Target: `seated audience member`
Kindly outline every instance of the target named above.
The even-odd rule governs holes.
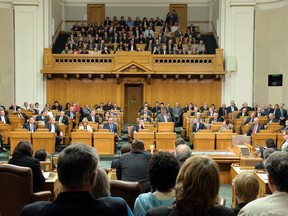
[[[117,126],[118,125],[114,124],[113,118],[109,117],[108,122],[109,123],[104,124],[103,129],[109,129],[109,131],[114,133],[115,137],[115,141],[119,141],[120,140],[120,136],[119,138],[117,130]]]
[[[222,122],[223,120],[220,116],[219,118],[219,114],[215,112],[214,114],[213,112],[213,117],[209,119],[209,124],[213,124],[215,122]]]
[[[21,108],[18,108],[17,111],[17,115],[19,118],[23,118],[25,121],[23,122],[26,122],[28,118],[26,114],[24,112],[23,114]]]
[[[163,107],[162,109],[161,107],[161,113],[158,114],[156,118],[156,124],[159,122],[171,122],[172,120],[170,113],[167,113],[167,109]]]
[[[248,125],[246,124],[250,123],[254,122],[255,114],[255,112],[253,112],[249,115],[251,116],[249,117],[245,120],[244,125]]]
[[[3,146],[3,137],[1,133],[0,134],[0,154],[1,152],[5,152],[8,150],[4,147]]]
[[[180,108],[178,101],[177,103],[176,101],[175,106],[172,110],[172,116],[173,122],[174,122],[176,127],[179,126],[180,126],[182,115],[182,111],[181,106]]]
[[[237,205],[233,210],[235,215],[237,215],[242,208],[248,203],[256,199],[258,195],[259,189],[259,184],[257,179],[254,173],[245,171],[247,172],[241,172],[233,179],[232,183],[234,187],[235,196],[237,200]]]
[[[285,124],[279,131],[284,130],[288,130],[288,119],[287,121],[286,119]]]
[[[98,118],[96,115],[96,111],[94,110],[93,109],[91,113],[87,118],[88,121],[92,121],[94,123],[99,123],[99,119]]]
[[[187,159],[191,156],[192,152],[192,151],[189,146],[188,146],[185,144],[181,144],[176,147],[174,155],[178,161],[180,166],[181,167],[186,160]]]
[[[251,136],[251,134],[259,133],[259,131],[264,129],[264,127],[259,121],[259,119],[260,118],[256,117],[254,118],[254,122],[250,127],[246,135],[249,136]]]
[[[193,124],[192,134],[193,133],[197,133],[199,130],[206,129],[206,126],[202,123],[200,122],[198,118],[195,118]]]
[[[281,151],[287,151],[288,147],[288,132],[286,129],[283,133],[284,141],[281,147]]]
[[[276,151],[276,150],[272,148],[268,148],[264,150],[263,155],[263,159],[264,161],[255,165],[255,169],[264,169],[264,162],[270,155]]]
[[[147,210],[155,207],[162,206],[169,206],[173,204],[175,200],[175,188],[174,190],[177,175],[179,171],[179,164],[176,158],[171,154],[167,152],[159,152],[154,154],[151,159],[149,164],[148,173],[148,178],[152,187],[156,191],[152,193],[151,192],[140,194],[136,200],[135,203],[133,212],[135,216],[145,216]]]
[[[150,110],[149,111],[147,106],[146,105],[145,107],[144,105],[143,110],[140,111],[140,116],[144,116],[142,115],[146,114],[151,117],[152,116],[152,112]]]
[[[67,118],[69,118],[73,120],[73,129],[76,125],[76,115],[75,108],[72,106],[71,106],[68,108],[70,109],[65,111],[65,115],[69,117]]]
[[[0,121],[4,123],[5,124],[10,124],[10,123],[9,119],[8,114],[6,114],[4,109],[2,107],[0,110]]]
[[[134,139],[131,145],[131,150],[130,152],[123,155],[120,159],[120,164],[118,168],[117,169],[117,178],[121,180],[128,181],[140,182],[142,186],[143,191],[146,192],[150,191],[150,183],[149,183],[147,175],[148,165],[152,155],[144,150],[144,144],[142,140]]]
[[[36,124],[34,118],[32,117],[28,119],[30,120],[29,121],[24,123],[23,127],[21,128],[26,129],[27,129],[27,131],[33,132],[37,131],[38,127],[38,124]]]
[[[268,185],[272,194],[272,195],[257,199],[249,203],[241,209],[238,215],[241,216],[250,216],[259,215],[263,216],[274,215],[287,215],[288,190],[288,156],[287,152],[275,152],[269,156],[267,160],[265,160],[264,164],[265,168],[268,178]]]
[[[83,109],[83,117],[88,117],[91,113],[92,112],[88,104],[87,103]]]
[[[11,164],[24,167],[30,167],[32,171],[33,177],[33,191],[35,192],[39,191],[41,186],[45,181],[45,179],[42,173],[39,160],[32,157],[33,153],[33,149],[31,144],[29,142],[25,141],[20,141],[15,148],[11,158],[8,163]]]
[[[28,102],[24,102],[23,107],[22,106],[23,110],[28,110],[29,108]]]
[[[272,123],[278,123],[278,120],[273,113],[270,113],[268,117],[267,124]]]
[[[56,102],[55,100],[53,107],[52,105],[51,110],[55,110],[62,111],[63,108],[62,107],[57,100]]]
[[[68,119],[66,115],[65,117],[65,112],[63,111],[61,111],[59,116],[58,114],[55,119],[58,123],[59,121],[59,124],[65,124],[67,127],[69,124],[69,119]]]
[[[104,115],[102,119],[102,123],[106,123],[105,122],[107,123],[109,119],[110,115],[110,112],[109,111],[105,111],[104,114]]]
[[[238,108],[236,106],[234,101],[232,101],[234,100],[230,101],[230,106],[227,107],[227,116],[229,113],[233,113],[234,111],[238,111]]]
[[[143,114],[143,117],[141,119],[145,122],[150,122],[151,124],[151,119],[147,114]]]
[[[280,150],[278,149],[276,144],[274,140],[275,139],[268,138],[265,143],[266,144],[266,148],[272,148],[276,151]]]
[[[41,113],[41,115],[38,115],[35,120],[40,122],[44,122],[42,123],[47,124],[49,120],[48,119],[47,113],[44,109]]]
[[[38,115],[39,112],[38,111],[35,107],[33,103],[32,102],[29,106],[29,111],[34,114],[37,115]]]
[[[182,138],[180,137],[176,139],[175,142],[175,149],[178,145],[185,144],[186,144],[185,140]]]
[[[138,124],[135,124],[133,129],[133,133],[140,131],[138,130],[141,129],[139,130],[144,129],[145,129],[145,127],[144,120],[140,119]]]
[[[61,132],[59,127],[55,122],[55,118],[51,118],[50,122],[44,126],[46,127],[44,128],[48,128],[49,131],[53,133],[56,133],[55,148],[56,150],[60,150],[59,147],[59,146],[61,142],[63,137],[63,133]]]
[[[241,112],[238,113],[236,118],[240,118],[242,116],[249,116],[246,108],[242,108]]]
[[[159,207],[148,210],[146,216],[164,216],[168,215],[179,216],[201,216],[206,215],[229,216],[233,216],[234,212],[230,209],[223,206],[217,204],[217,199],[220,186],[220,175],[219,168],[217,164],[214,160],[209,157],[203,156],[195,156],[187,159],[181,168],[177,177],[175,189],[176,201],[172,207]]]
[[[108,176],[105,170],[99,167],[97,170],[96,183],[96,184],[92,191],[93,196],[97,199],[99,199],[97,198],[107,197],[107,200],[111,199],[112,200],[121,200],[125,202],[123,198],[119,197],[111,197],[109,180]],[[133,214],[130,208],[126,202],[127,210],[127,216],[133,216]]]
[[[87,123],[89,122],[87,118],[85,118],[83,119],[81,124],[79,124],[79,129],[84,129],[89,130],[87,131],[93,133],[93,128]]]
[[[125,202],[121,200],[114,200],[104,197],[96,200],[91,193],[96,183],[97,170],[99,157],[93,148],[84,144],[75,144],[69,146],[62,151],[58,157],[57,168],[58,176],[59,180],[62,185],[62,191],[53,202],[44,202],[46,201],[37,202],[27,205],[22,210],[22,216],[41,215],[45,215],[50,216],[54,215],[58,216],[63,215],[79,215],[86,216],[94,214],[101,215],[117,216],[122,215],[127,215],[127,207]]]
[[[219,132],[227,130],[231,130],[233,128],[231,128],[229,120],[224,120],[223,123],[219,129]]]
[[[10,107],[9,106],[9,110],[12,110],[13,112],[17,112],[18,108],[20,108],[20,106],[17,106],[16,103],[12,103]]]
[[[46,161],[47,159],[47,153],[45,149],[41,149],[35,152],[35,156],[34,157],[40,161]]]
[[[129,143],[125,143],[125,145],[124,143],[120,150],[120,158],[119,158],[112,160],[111,164],[111,168],[117,169],[119,167],[120,159],[122,155],[131,151],[131,145]]]

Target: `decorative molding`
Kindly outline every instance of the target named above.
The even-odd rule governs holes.
[[[254,2],[230,2],[230,7],[255,7],[256,3]]]
[[[38,7],[40,3],[39,2],[38,0],[32,1],[25,1],[21,0],[23,1],[14,1],[12,2],[13,6],[36,6]]]

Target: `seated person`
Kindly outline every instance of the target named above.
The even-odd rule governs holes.
[[[232,183],[234,187],[235,196],[237,200],[237,205],[233,210],[235,215],[237,215],[242,208],[248,203],[256,199],[258,195],[259,189],[259,185],[258,181],[256,177],[253,172],[243,171],[245,172],[241,172],[233,179]]]
[[[136,133],[140,130],[138,129],[142,130],[140,129],[145,129],[145,127],[144,120],[140,119],[139,122],[139,124],[135,124],[133,129],[133,133],[137,132]]]
[[[119,158],[112,160],[111,164],[111,168],[117,169],[119,166],[120,159],[122,155],[131,151],[131,145],[129,143],[125,143],[125,145],[124,143],[120,150],[120,158]]]
[[[251,123],[254,121],[255,116],[255,112],[253,112],[249,115],[251,116],[249,117],[245,120],[244,125],[248,125],[246,124]]]
[[[145,122],[150,122],[151,124],[151,119],[147,114],[143,114],[143,117],[141,119]]]
[[[116,153],[116,142],[123,140],[118,136],[117,127],[117,126],[118,125],[114,124],[113,118],[109,117],[108,122],[109,123],[104,124],[103,129],[109,129],[109,132],[113,132],[115,136],[115,141],[114,150]]]
[[[67,116],[65,116],[65,111],[61,111],[59,116],[58,114],[55,119],[58,123],[59,121],[59,124],[65,124],[67,127],[69,124],[69,120]]]
[[[156,118],[156,124],[159,122],[172,122],[172,119],[170,113],[167,113],[167,109],[164,107],[162,108],[161,109],[161,113],[158,114]]]
[[[109,119],[110,115],[110,112],[109,111],[105,111],[104,114],[103,118],[102,119],[102,123],[107,123]]]
[[[147,106],[146,105],[145,107],[144,105],[143,110],[140,111],[140,116],[144,116],[142,115],[147,114],[150,118],[152,116],[152,112],[150,110],[149,111]]]
[[[87,118],[88,121],[92,121],[94,123],[99,123],[98,117],[96,115],[96,111],[94,110],[93,109],[91,113]]]
[[[47,114],[47,113],[44,109],[41,113],[41,115],[38,115],[35,120],[41,122],[43,122],[43,124],[47,124],[49,120]]]
[[[35,152],[35,156],[34,157],[40,161],[46,161],[47,159],[47,153],[45,149],[41,149]]]
[[[38,124],[36,124],[34,118],[32,117],[28,119],[30,120],[29,121],[24,123],[23,127],[21,128],[26,129],[28,130],[26,131],[33,132],[37,131],[38,127]]]
[[[242,111],[238,113],[236,118],[240,118],[242,116],[249,116],[247,110],[247,108],[242,108]]]
[[[33,153],[33,149],[31,144],[29,142],[25,141],[20,141],[15,148],[11,158],[8,163],[11,164],[24,167],[30,167],[32,171],[33,177],[33,192],[38,192],[45,181],[45,179],[42,173],[39,160],[32,157]]]
[[[223,123],[219,129],[219,132],[226,130],[231,130],[232,128],[230,125],[230,124],[229,120],[224,120]]]
[[[56,133],[55,149],[58,150],[59,150],[59,146],[61,142],[63,137],[63,133],[60,131],[59,127],[55,122],[55,118],[51,118],[50,122],[49,123],[45,125],[45,129],[46,127],[50,132],[55,133]]]
[[[89,122],[87,118],[85,118],[82,120],[82,124],[79,124],[79,129],[85,129],[92,133],[93,133],[93,128],[87,123]]]
[[[259,121],[258,117],[255,117],[254,120],[254,122],[250,127],[246,135],[249,136],[251,136],[252,132],[254,135],[255,133],[259,133],[259,131],[264,129],[264,127]]]
[[[265,169],[264,165],[264,161],[272,154],[276,151],[276,150],[272,148],[268,148],[264,150],[263,155],[263,162],[259,163],[255,165],[255,169],[263,169],[263,170]]]
[[[270,113],[268,117],[267,124],[272,123],[278,123],[278,120],[273,113]]]
[[[55,104],[51,107],[51,110],[57,110],[62,111],[63,108],[62,107],[57,100],[53,103]]]
[[[23,114],[21,108],[18,108],[17,111],[17,115],[19,118],[23,118],[25,121],[26,122],[28,118],[24,112]]]
[[[202,156],[191,157],[186,160],[180,170],[176,180],[175,192],[176,196],[176,200],[173,206],[165,207],[159,207],[148,210],[146,216],[165,216],[169,215],[182,216],[189,216],[196,215],[200,216],[205,215],[229,216],[233,216],[234,212],[230,209],[223,206],[217,204],[217,200],[220,186],[220,174],[219,167],[215,161],[209,157],[200,155]]]
[[[209,124],[213,124],[215,122],[222,122],[223,120],[220,116],[219,118],[219,114],[215,112],[214,114],[213,112],[213,117],[209,119]]]
[[[162,206],[168,206],[172,205],[175,201],[175,188],[174,190],[176,180],[179,170],[179,164],[177,160],[171,153],[165,152],[159,152],[154,154],[151,159],[149,164],[148,173],[148,178],[152,187],[155,190],[152,194],[151,192],[145,193],[139,195],[135,202],[134,208],[134,212],[133,212],[135,216],[145,216],[147,210],[155,207]]]
[[[197,133],[199,130],[206,129],[206,127],[203,123],[199,122],[199,119],[197,118],[195,118],[193,124],[193,128],[192,132],[195,133]]]
[[[181,167],[186,160],[191,156],[192,152],[192,151],[189,146],[186,145],[186,143],[182,144],[181,144],[176,147],[174,154],[175,158],[178,160],[180,167]]]

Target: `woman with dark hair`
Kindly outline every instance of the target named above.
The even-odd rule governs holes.
[[[33,177],[33,191],[36,192],[40,190],[40,186],[45,182],[45,179],[42,173],[39,160],[32,157],[33,153],[33,149],[31,144],[29,142],[25,141],[20,141],[14,150],[12,157],[9,161],[8,163],[11,164],[24,167],[30,167],[32,171]]]
[[[134,209],[134,216],[145,216],[147,210],[155,207],[162,206],[169,206],[175,202],[175,191],[174,189],[176,180],[179,170],[179,164],[176,158],[171,154],[167,152],[160,152],[153,155],[150,161],[148,171],[148,178],[153,189],[157,190],[152,193],[144,193],[139,195],[135,202]]]
[[[217,204],[217,199],[220,186],[220,175],[219,168],[216,162],[212,159],[206,156],[195,156],[187,159],[181,168],[177,177],[175,190],[176,196],[176,201],[172,208],[160,207],[148,210],[146,216],[167,216],[165,215],[182,216],[232,216],[235,214],[232,210],[225,207]]]
[[[102,119],[102,124],[104,122],[108,122],[109,116],[111,115],[109,111],[105,111],[104,114],[104,115]]]

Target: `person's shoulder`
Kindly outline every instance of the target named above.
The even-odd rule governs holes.
[[[162,207],[158,207],[150,209],[147,210],[146,216],[166,216],[168,215],[179,216],[177,215],[181,216],[185,216],[185,214],[183,214],[179,211],[172,208],[172,207],[160,206]]]
[[[37,216],[42,214],[40,213],[43,212],[45,208],[50,206],[51,204],[51,202],[45,201],[37,201],[39,202],[35,202],[27,205],[23,207],[23,208],[20,215],[23,216],[29,215],[30,216],[35,216],[33,215]]]
[[[211,216],[215,215],[216,216],[234,216],[234,211],[232,209],[225,207],[221,205],[216,205],[209,213],[208,215]]]
[[[106,209],[105,212],[106,215],[127,215],[127,204],[125,200],[123,199],[112,197],[104,197],[97,199],[94,204],[95,208],[99,208],[100,207],[104,209],[104,208]]]

